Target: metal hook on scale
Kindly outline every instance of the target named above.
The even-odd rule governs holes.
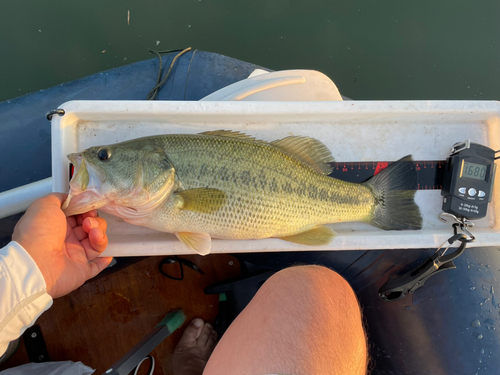
[[[454,234],[456,235],[458,231],[459,226],[461,231],[465,232],[468,237],[465,241],[468,243],[475,241],[475,236],[466,228],[470,228],[474,226],[474,223],[470,221],[465,218],[460,218],[450,213],[443,212],[438,216],[441,221],[445,223],[449,223],[451,218],[454,222],[452,225],[454,229]]]

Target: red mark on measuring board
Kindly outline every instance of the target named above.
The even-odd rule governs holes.
[[[374,175],[376,175],[380,172],[385,168],[388,166],[388,162],[378,162],[375,169]]]

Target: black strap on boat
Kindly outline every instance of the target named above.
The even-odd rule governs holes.
[[[180,258],[177,256],[170,256],[165,258],[160,262],[159,266],[159,270],[161,274],[173,280],[183,280],[184,276],[184,272],[183,265],[187,266],[187,267],[192,269],[202,275],[206,275],[197,265],[190,261],[186,259]],[[168,273],[164,269],[164,265],[173,264],[178,262],[179,266],[179,270],[180,276],[174,276]]]
[[[169,76],[174,65],[177,59],[192,49],[189,47],[182,50],[176,49],[177,50],[158,51],[150,50],[149,53],[156,54],[159,60],[159,70],[157,78],[157,83],[151,90],[148,94],[146,98],[148,100],[152,100],[156,99],[157,94],[162,85],[164,84]],[[173,59],[168,70],[163,79],[161,78],[163,71],[163,65],[161,53],[162,54],[173,52],[177,52],[175,51],[180,51]]]
[[[434,255],[408,272],[394,279],[388,281],[379,289],[379,296],[386,301],[394,301],[404,298],[408,293],[413,294],[418,288],[422,287],[429,278],[440,272],[456,268],[453,260],[459,257],[465,250],[467,243],[473,242],[476,238],[466,229],[473,224],[463,221],[453,224],[454,235],[449,238],[439,247]],[[457,250],[450,254],[444,255],[452,244],[457,241],[462,242]],[[458,233],[459,228],[467,234]],[[448,246],[444,246],[448,243]]]

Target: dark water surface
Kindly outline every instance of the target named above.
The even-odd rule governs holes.
[[[401,1],[365,0],[328,1],[324,0],[258,0],[248,1],[212,0],[150,1],[90,0],[86,1],[40,0],[0,1],[0,101],[8,99],[107,69],[149,58],[148,48],[163,49],[191,47],[223,54],[273,69],[308,68],[324,72],[337,84],[342,94],[358,99],[500,99],[500,1],[444,0]]]

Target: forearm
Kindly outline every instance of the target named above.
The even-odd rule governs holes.
[[[0,250],[0,356],[4,353],[9,342],[18,338],[28,328],[33,325],[37,318],[52,305],[52,299],[46,290],[46,284],[43,276],[35,262],[22,246],[13,241]]]

